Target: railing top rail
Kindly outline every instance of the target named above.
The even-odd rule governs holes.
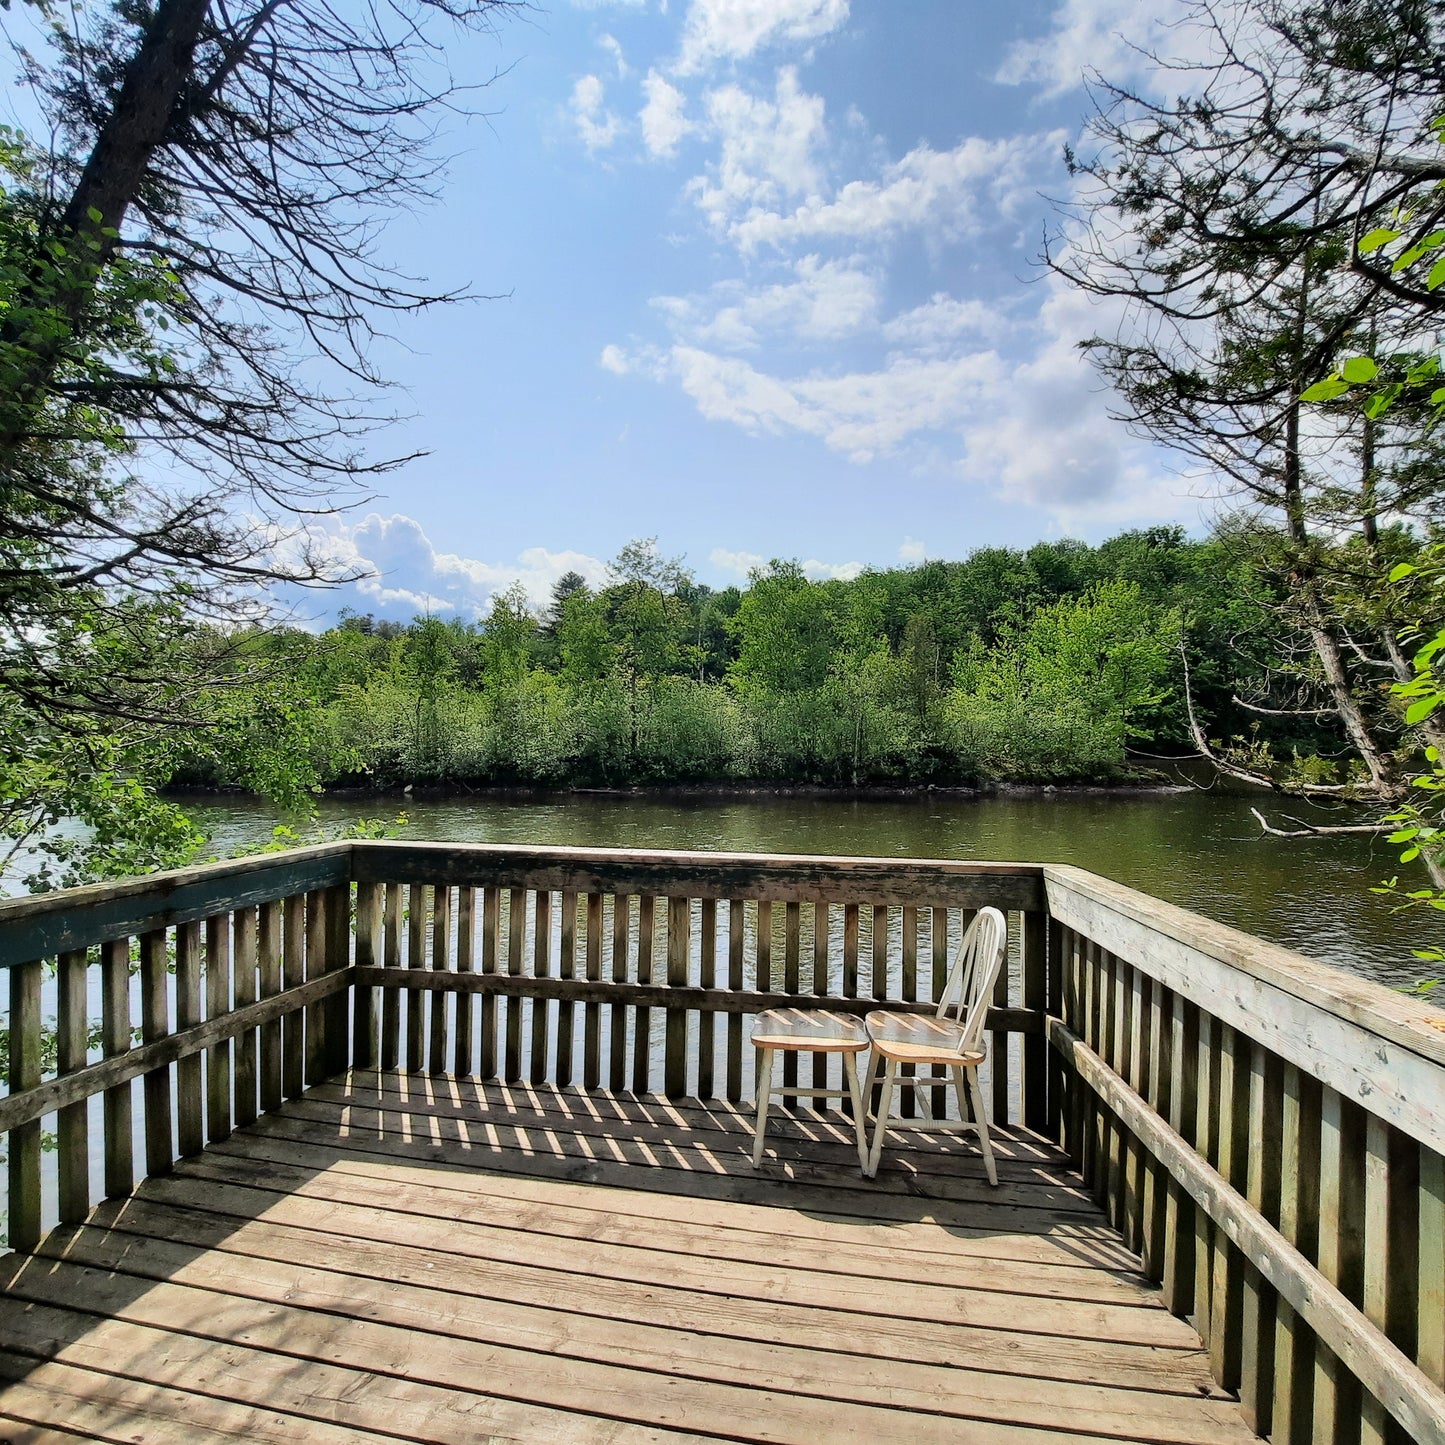
[[[1445,1015],[1438,1007],[1170,903],[1075,866],[1046,864],[1043,869],[1050,910],[1060,917],[1068,908],[1061,890],[1066,890],[1199,955],[1201,959],[1219,962],[1445,1066]],[[1150,971],[1150,957],[1129,959]]]
[[[795,854],[756,854],[698,851],[365,840],[354,843],[354,876],[357,881],[515,885],[583,891],[726,898],[764,898],[833,901],[846,898],[882,904],[984,906],[1034,910],[1043,908],[1042,865],[1023,863]]]
[[[349,881],[353,844],[341,841],[217,862],[110,883],[102,883],[0,901],[0,969],[174,924],[199,920],[223,911]]]

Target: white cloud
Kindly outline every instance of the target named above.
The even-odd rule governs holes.
[[[766,334],[781,334],[792,340],[834,341],[876,327],[879,302],[879,278],[855,260],[824,261],[811,254],[793,264],[793,281],[752,289],[737,280],[717,285],[704,297],[656,297],[652,303],[667,316],[675,331],[693,342],[734,350],[755,347]]]
[[[731,422],[754,433],[796,430],[821,438],[829,448],[860,462],[870,461],[918,433],[954,428],[966,417],[970,401],[999,369],[998,359],[988,352],[941,361],[896,360],[880,371],[787,380],[771,376],[736,358],[721,357],[694,347],[675,346],[671,355],[673,373],[706,418]]]
[[[598,362],[603,368],[616,375],[625,375],[631,368],[628,356],[622,349],[612,343],[603,348]]]
[[[621,122],[615,114],[605,108],[605,87],[598,75],[590,74],[579,79],[574,86],[570,104],[571,111],[579,136],[590,152],[609,147],[616,141],[621,129]]]
[[[420,523],[407,515],[370,513],[355,523],[340,521],[311,533],[310,543],[342,568],[371,574],[330,594],[335,608],[345,605],[404,621],[419,612],[447,612],[468,618],[484,615],[496,595],[519,581],[534,608],[546,604],[553,584],[569,569],[583,574],[592,586],[607,585],[608,573],[606,563],[585,553],[528,547],[512,561],[494,562],[438,551]],[[314,606],[317,593],[306,599]]]
[[[689,183],[688,189],[712,224],[722,230],[738,218],[798,197],[812,197],[824,183],[817,155],[826,138],[823,98],[802,90],[795,66],[778,70],[773,100],[752,95],[734,83],[709,91],[706,97],[707,127],[721,141],[717,162]]]
[[[603,33],[598,40],[598,45],[613,58],[618,78],[625,78],[630,72],[630,68],[626,61],[621,45],[611,33]]]
[[[899,547],[898,552],[900,560],[906,563],[921,563],[926,560],[926,547],[924,543],[911,537],[906,537]]]
[[[673,155],[681,139],[695,129],[685,116],[685,99],[682,93],[655,70],[650,70],[643,84],[646,102],[639,115],[643,140],[650,153],[658,158]]]
[[[883,338],[891,345],[917,353],[933,354],[954,349],[961,338],[971,336],[992,340],[1001,335],[1008,326],[1008,320],[998,307],[974,298],[958,298],[939,291],[922,305],[894,317],[882,327]]]
[[[722,571],[734,574],[741,578],[747,578],[753,571],[767,568],[770,559],[756,553],[716,548],[710,553],[710,562]],[[854,561],[842,563],[826,563],[816,559],[809,559],[798,563],[805,575],[815,580],[852,580],[864,571],[864,564]]]
[[[807,42],[821,38],[840,27],[849,17],[849,0],[692,0],[685,24],[679,67],[680,73],[694,73],[721,59],[743,59],[765,46],[783,42]]]
[[[938,240],[955,241],[981,230],[995,215],[1007,218],[1018,215],[1019,203],[1037,189],[1049,160],[1059,157],[1065,137],[1063,131],[1044,135],[1025,135],[993,140],[970,136],[948,152],[921,145],[885,167],[880,179],[848,181],[830,200],[814,193],[789,213],[756,206],[728,226],[729,234],[746,251],[764,243],[777,246],[819,238],[880,239],[905,230],[923,230]]]
[[[1161,66],[1152,59],[1151,51],[1197,63],[1207,63],[1217,44],[1208,26],[1199,24],[1176,0],[1060,0],[1046,34],[1014,43],[995,77],[1005,84],[1031,84],[1041,87],[1046,96],[1056,96],[1081,86],[1088,75],[1098,74],[1113,82],[1138,86],[1158,96],[1167,96],[1197,81],[1197,74]],[[1226,24],[1242,25],[1235,41],[1243,43],[1251,18],[1226,15]]]

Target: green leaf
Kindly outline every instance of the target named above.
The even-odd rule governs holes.
[[[1346,360],[1341,369],[1341,374],[1344,380],[1352,385],[1367,383],[1375,379],[1378,374],[1378,367],[1372,359],[1366,356],[1356,356]]]
[[[1412,725],[1422,721],[1433,713],[1440,701],[1440,697],[1425,697],[1414,703],[1407,710],[1405,716],[1406,723]]]
[[[1433,291],[1445,283],[1445,258],[1441,258],[1432,267],[1427,278],[1427,289]]]
[[[1320,402],[1334,399],[1349,391],[1349,383],[1337,376],[1332,376],[1314,384],[1302,393],[1301,400],[1308,402]]]
[[[1402,233],[1398,230],[1384,227],[1380,227],[1370,231],[1361,238],[1358,249],[1360,255],[1369,255],[1398,238]]]
[[[1416,571],[1415,565],[1407,562],[1403,562],[1396,565],[1389,574],[1388,580],[1392,583],[1399,582]]]

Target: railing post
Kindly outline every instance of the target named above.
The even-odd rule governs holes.
[[[381,950],[382,904],[382,885],[374,881],[357,885],[356,908],[356,963],[358,967],[372,967],[377,965]],[[369,1069],[377,1066],[376,990],[373,986],[357,984],[354,990],[353,1062],[356,1068]]]
[[[9,1088],[12,1095],[37,1086],[41,1079],[41,995],[42,963],[37,961],[11,966],[10,978]],[[38,1120],[12,1129],[8,1141],[9,1206],[8,1239],[11,1248],[22,1252],[34,1249],[41,1236],[41,1187],[40,1180],[41,1126]]]
[[[1048,1092],[1049,1046],[1043,1030],[1049,995],[1047,935],[1047,915],[1039,910],[1023,913],[1021,976],[1021,1006],[1035,1015],[1038,1031],[1024,1035],[1022,1043],[1021,1087],[1022,1122],[1027,1129],[1042,1134],[1052,1134]]]

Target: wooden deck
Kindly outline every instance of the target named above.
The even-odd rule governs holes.
[[[749,1117],[735,1108],[419,1075],[359,1073],[321,1086],[45,1241],[36,1256],[6,1256],[0,1310],[0,1439],[159,1441],[655,1441],[690,1438],[820,1442],[868,1437],[924,1441],[1148,1440],[1219,1445],[1252,1439],[1236,1404],[1213,1383],[1197,1336],[1169,1313],[1056,1148],[1018,1129],[997,1136],[1001,1187],[990,1190],[971,1144],[921,1133],[890,1147],[875,1183],[860,1179],[851,1137],[835,1115],[776,1116],[763,1169],[749,1168]]]

